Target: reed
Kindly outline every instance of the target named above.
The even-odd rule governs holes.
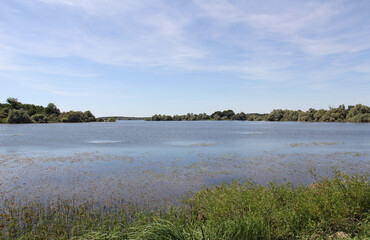
[[[83,202],[75,200],[60,200],[46,204],[39,201],[29,201],[25,203],[19,203],[14,199],[1,196],[0,221],[0,239],[7,239],[369,239],[370,235],[370,189],[367,176],[347,175],[337,172],[333,178],[320,178],[311,184],[295,186],[289,183],[277,183],[271,182],[268,186],[259,185],[251,181],[236,181],[202,189],[178,206],[165,209],[150,210],[121,202],[113,202],[97,203],[92,200]]]

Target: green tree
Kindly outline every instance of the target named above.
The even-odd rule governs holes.
[[[20,110],[12,109],[9,112],[9,114],[7,120],[8,123],[31,123],[31,120],[28,114],[25,110],[21,109]]]
[[[233,118],[230,119],[235,120],[247,120],[247,115],[243,112],[239,112],[241,113],[238,113],[231,117]]]
[[[215,118],[217,114],[218,118],[220,118],[222,114],[222,112],[221,111],[217,111],[211,114],[211,119],[215,119],[216,120]]]
[[[326,120],[326,117],[324,117],[327,111],[323,109],[319,109],[314,115],[314,121],[317,122],[321,122]]]
[[[60,114],[59,118],[61,122],[83,122],[83,113],[80,111],[70,111],[68,112],[64,112],[61,114]]]
[[[50,115],[55,114],[58,116],[60,115],[60,111],[54,103],[50,103],[46,106],[45,111],[45,113],[50,116]]]
[[[9,113],[9,109],[7,108],[2,108],[4,109],[0,109],[0,122],[1,122],[5,121],[3,120],[7,118]]]
[[[30,117],[32,118],[30,118],[33,123],[46,123],[48,122],[48,118],[47,115],[43,114],[36,114],[32,116]]]
[[[227,119],[225,120],[230,119],[235,115],[235,114],[233,110],[226,110],[222,112],[220,116],[223,118],[223,117],[227,117],[223,119]]]
[[[358,120],[358,116],[356,115],[360,115],[370,113],[370,107],[360,104],[356,104],[356,106],[352,106],[348,108],[350,109],[346,117],[347,120],[353,122],[357,122]]]
[[[172,116],[168,115],[165,115],[164,118],[165,121],[172,121],[173,120]]]
[[[49,103],[45,109],[45,113],[50,116],[50,115],[55,114],[58,116],[60,115],[60,111],[56,106],[54,103]]]
[[[198,115],[198,119],[201,120],[209,120],[210,119],[210,115],[209,117],[206,113],[202,113]]]
[[[96,119],[94,115],[88,110],[89,111],[85,111],[83,114],[83,118],[85,119],[82,119],[86,122],[92,122],[96,121]]]
[[[17,100],[19,99],[10,97],[6,100],[7,102],[7,103],[11,105],[11,109],[16,109],[18,110],[22,108],[22,103]]]
[[[221,119],[220,115],[216,114],[215,114],[213,118],[213,119],[219,121],[217,120],[221,120]]]
[[[360,123],[370,122],[370,113],[366,113],[362,114],[358,114],[351,118],[350,120],[351,122]]]
[[[52,123],[58,122],[58,115],[54,113],[48,116],[48,122],[54,122]]]
[[[114,118],[109,118],[105,121],[108,122],[116,122],[116,119]]]
[[[281,109],[276,109],[274,110],[268,115],[266,120],[269,121],[280,121],[284,116],[284,111]]]

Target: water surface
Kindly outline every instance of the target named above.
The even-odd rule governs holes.
[[[170,122],[118,121],[114,123],[37,124],[11,125],[0,125],[0,192],[4,195],[10,196],[47,199],[62,197],[91,197],[103,200],[107,198],[123,198],[129,201],[150,204],[154,202],[163,204],[173,202],[186,193],[198,190],[202,187],[238,178],[253,178],[257,183],[265,184],[272,180],[281,181],[291,181],[296,184],[310,182],[313,178],[308,172],[308,168],[315,169],[319,175],[329,176],[335,168],[348,173],[368,173],[370,168],[370,124],[338,123],[266,122],[226,121]]]

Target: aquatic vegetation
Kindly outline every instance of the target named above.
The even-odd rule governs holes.
[[[345,144],[342,142],[343,143],[335,142],[311,142],[309,143],[296,143],[290,144],[291,147],[308,146],[327,146],[334,145]]]
[[[1,196],[0,218],[0,239],[7,239],[338,239],[342,237],[358,239],[368,239],[370,231],[370,187],[367,176],[347,175],[337,172],[333,178],[320,178],[308,185],[294,185],[290,183],[278,183],[272,182],[266,186],[257,184],[251,181],[234,181],[230,183],[202,189],[188,198],[180,205],[163,209],[153,209],[140,207],[117,200],[100,202],[75,200],[59,200],[45,204],[36,200],[21,204],[14,199]]]

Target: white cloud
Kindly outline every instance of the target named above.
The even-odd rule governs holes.
[[[308,65],[336,54],[351,58],[353,54],[369,49],[370,30],[366,28],[359,29],[358,24],[366,22],[370,14],[348,18],[356,8],[356,3],[343,1],[315,1],[303,2],[289,1],[269,4],[253,2],[218,0],[214,1],[196,0],[192,2],[182,3],[160,0],[146,1],[129,0],[125,1],[115,0],[102,1],[98,0],[40,0],[26,3],[22,1],[17,2],[25,8],[32,9],[33,14],[13,13],[0,26],[0,52],[5,53],[0,59],[0,63],[6,63],[0,68],[9,70],[26,67],[19,62],[21,56],[56,58],[75,57],[98,63],[146,69],[161,68],[168,70],[191,71],[232,71],[251,79],[278,81],[292,80],[296,73],[291,69],[302,63]],[[328,60],[327,66],[339,74],[340,70]],[[42,71],[47,71],[48,66],[36,68]],[[70,69],[71,74],[77,74],[75,69]],[[33,68],[35,64],[29,64],[29,69]]]
[[[88,14],[92,15],[103,16],[107,16],[125,13],[126,12],[131,12],[141,8],[146,5],[147,6],[153,6],[157,1],[153,0],[151,1],[143,0],[139,1],[135,0],[127,0],[123,1],[119,0],[103,0],[105,1],[97,0],[77,0],[79,1],[73,0],[37,0],[41,2],[48,4],[53,4],[58,5],[65,6],[78,9],[83,11]]]
[[[29,16],[24,17],[20,16],[15,20],[17,27],[11,24],[1,26],[0,31],[5,34],[0,38],[0,42],[13,47],[14,54],[57,58],[64,57],[79,57],[100,63],[124,66],[147,67],[161,67],[190,68],[193,60],[203,58],[207,53],[184,29],[188,23],[188,19],[181,14],[181,9],[171,8],[159,1],[84,1],[53,0],[42,0],[43,5],[36,7],[28,3],[40,16],[36,19]],[[52,11],[58,14],[53,21],[45,22],[50,16],[43,12]],[[81,10],[84,14],[75,13],[71,8]],[[17,28],[24,24],[23,31]],[[50,6],[56,6],[57,8],[46,8]],[[101,26],[95,26],[96,21]],[[27,26],[32,27],[27,30]]]

